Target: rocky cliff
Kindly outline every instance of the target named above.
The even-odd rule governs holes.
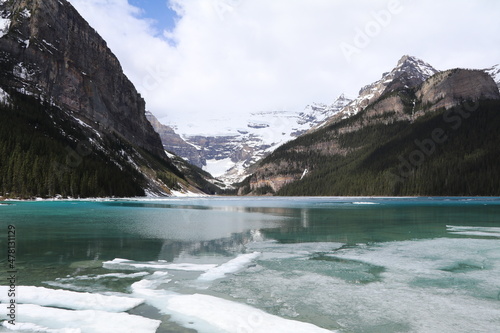
[[[160,138],[145,115],[145,102],[125,75],[118,60],[108,47],[106,43],[66,0],[2,0],[0,4],[0,93],[4,110],[2,117],[8,117],[14,130],[0,137],[2,144],[13,149],[2,150],[0,165],[0,192],[19,197],[44,196],[106,196],[167,195],[178,191],[202,193],[202,186],[179,170],[165,153]],[[12,167],[1,169],[7,164],[18,165],[23,169],[14,171]],[[23,167],[28,159],[38,161],[28,168]]]
[[[437,74],[425,81],[416,94],[416,98],[424,105],[428,105],[430,111],[445,107],[446,109],[456,106],[465,100],[469,100],[476,101],[482,99],[499,99],[499,89],[492,77],[483,71],[477,70],[454,69],[442,72]]]
[[[104,132],[113,133],[159,156],[165,157],[160,138],[153,130],[145,115],[145,103],[132,84],[124,74],[118,60],[108,47],[106,43],[66,0],[13,0],[0,3],[0,12],[4,22],[0,48],[0,64],[4,73],[2,80],[3,85],[52,103],[66,109],[90,126]]]
[[[164,146],[164,149],[184,158],[192,164],[198,167],[202,168],[206,163],[206,159],[204,155],[196,148],[192,144],[188,143],[171,127],[163,124],[150,112],[146,112],[146,116],[149,121],[152,125],[154,129],[159,135],[161,139]]]

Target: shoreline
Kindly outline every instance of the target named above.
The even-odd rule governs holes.
[[[482,199],[500,199],[500,196],[270,196],[237,196],[231,195],[227,196],[221,195],[175,195],[171,196],[165,196],[123,197],[103,197],[81,198],[65,198],[61,197],[45,198],[38,197],[33,199],[8,198],[0,197],[0,205],[8,205],[13,202],[69,202],[73,201],[80,202],[130,201],[164,201],[184,199],[239,199],[244,200],[246,199],[260,201],[268,201],[284,199],[296,200],[307,199],[330,200],[334,199],[341,200],[358,200],[362,199],[369,200],[400,199],[402,200],[407,199],[467,199],[475,200]]]

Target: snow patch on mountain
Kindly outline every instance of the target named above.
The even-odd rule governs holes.
[[[25,8],[19,13],[22,17],[26,18],[30,18],[31,16],[31,12],[26,8]]]
[[[398,62],[397,66],[391,71],[383,74],[381,79],[362,88],[359,93],[359,96],[355,99],[341,111],[342,118],[347,118],[356,114],[362,110],[377,99],[383,94],[402,88],[412,88],[417,86],[439,71],[427,63],[417,58],[411,56],[405,55]]]
[[[0,15],[0,38],[1,38],[5,35],[6,35],[9,29],[11,24],[10,13],[9,13],[5,11]],[[0,1],[0,5],[1,5],[6,1]]]
[[[401,89],[411,89],[417,87],[439,71],[427,63],[413,56],[405,55],[398,62],[395,68],[388,72],[384,73],[380,79],[362,88],[358,97],[353,100],[342,95],[332,104],[314,103],[308,106],[302,111],[276,111],[251,113],[246,119],[240,118],[217,119],[199,124],[194,124],[184,128],[175,127],[187,143],[196,149],[205,160],[200,166],[217,177],[225,183],[229,184],[243,180],[250,172],[248,168],[283,144],[307,132],[352,116],[358,113],[383,95]],[[500,64],[485,70],[494,78],[500,88]],[[180,156],[190,159],[176,152]]]
[[[224,175],[228,169],[232,168],[234,166],[234,162],[229,157],[227,158],[218,160],[216,159],[207,160],[206,162],[206,166],[204,168],[205,171],[209,172],[212,176],[216,177],[220,177]]]
[[[493,78],[500,90],[500,64],[498,64],[490,68],[483,70],[487,73]]]
[[[0,103],[7,104],[11,103],[10,102],[10,97],[7,92],[5,92],[1,87],[0,90]]]
[[[205,162],[201,167],[227,184],[241,181],[246,177],[248,168],[281,145],[316,127],[320,126],[352,101],[342,94],[334,103],[330,104],[315,103],[307,106],[301,111],[288,111],[284,110],[259,112],[251,113],[247,118],[227,119],[218,119],[184,128],[176,128],[186,142],[196,148],[204,158]],[[177,152],[173,146],[171,150],[182,157],[188,158],[188,156],[182,156],[182,152]],[[165,141],[167,151],[169,148]]]

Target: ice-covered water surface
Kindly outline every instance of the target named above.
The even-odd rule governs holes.
[[[496,198],[241,198],[186,199],[150,201],[128,200],[19,203],[3,207],[0,227],[15,224],[19,251],[16,326],[3,322],[0,331],[46,332],[238,332],[493,332],[500,326],[500,201]],[[9,302],[8,286],[0,286],[0,302]],[[6,312],[0,312],[1,319],[8,319]]]
[[[361,244],[308,254],[301,257],[273,258],[267,261],[260,261],[258,266],[231,280],[214,288],[217,292],[228,293],[238,299],[244,299],[250,304],[271,309],[276,314],[301,319],[314,318],[313,322],[326,327],[338,324],[347,332],[489,332],[500,324],[500,279],[500,247],[498,241],[486,239],[462,239],[438,238],[437,239],[400,241],[371,244]],[[294,253],[301,249],[301,244],[297,244]],[[274,244],[272,251],[277,251]]]

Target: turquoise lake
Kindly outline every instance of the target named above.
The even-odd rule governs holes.
[[[13,201],[0,203],[0,245],[4,254],[0,259],[2,266],[0,331],[65,333],[126,332],[233,332],[237,333],[294,332],[390,333],[395,332],[496,332],[500,326],[500,198],[246,198],[216,197],[212,198],[187,198],[17,202]],[[8,296],[9,261],[7,255],[9,225],[15,226],[15,255],[16,297]],[[7,305],[12,298],[16,301],[15,326],[9,324]]]

